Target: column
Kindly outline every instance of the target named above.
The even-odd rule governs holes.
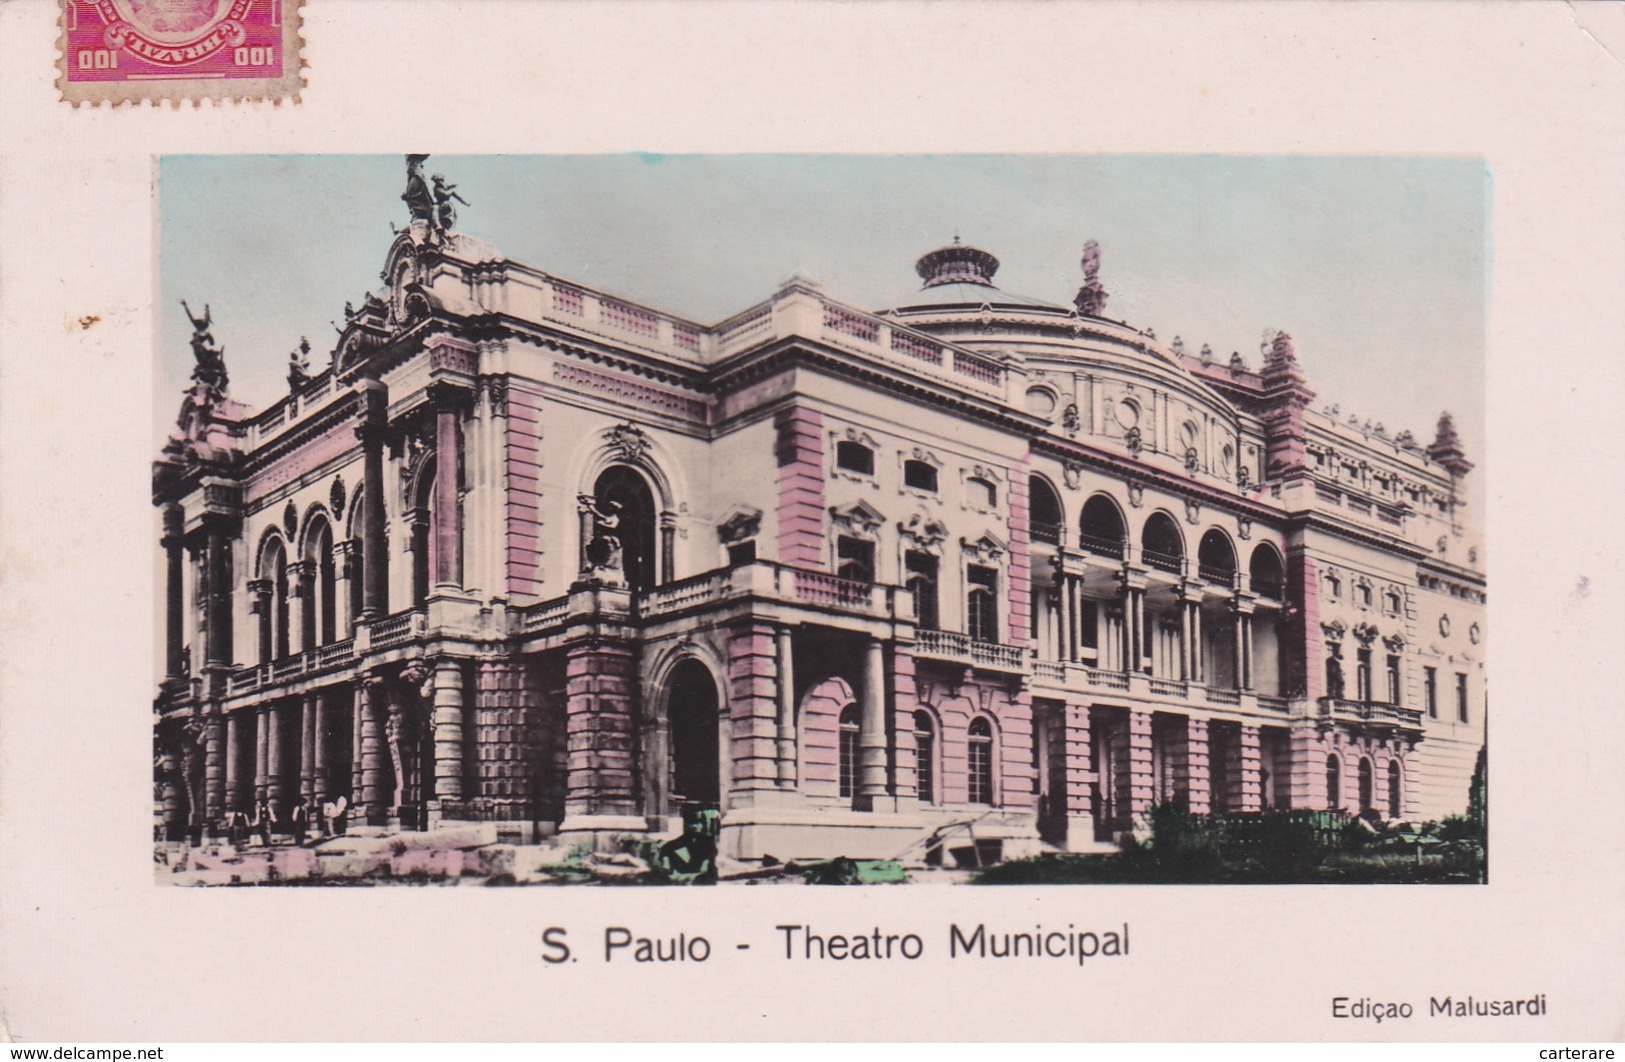
[[[1182,600],[1180,605],[1181,619],[1181,644],[1180,679],[1193,682],[1195,673],[1192,661],[1192,638],[1193,626],[1191,618],[1192,603],[1188,600]]]
[[[380,825],[387,821],[389,810],[384,785],[385,780],[384,767],[387,756],[381,718],[384,708],[381,701],[384,694],[383,679],[375,674],[368,674],[357,686],[355,707],[359,737],[356,743],[357,779],[355,787],[357,816],[369,824]]]
[[[1136,639],[1134,631],[1133,603],[1134,591],[1124,575],[1120,595],[1122,617],[1122,628],[1120,669],[1125,672],[1133,670]]]
[[[362,798],[362,763],[363,729],[366,716],[366,700],[367,696],[364,680],[353,680],[349,691],[351,703],[350,721],[351,725],[350,761],[349,765],[351,804],[359,808]]]
[[[1062,572],[1055,584],[1055,595],[1061,608],[1061,614],[1058,633],[1059,637],[1055,641],[1055,659],[1068,662],[1072,657],[1072,577]]]
[[[676,515],[669,512],[662,512],[659,519],[660,537],[660,582],[671,582],[674,578],[675,563]]]
[[[171,502],[163,508],[163,536],[161,542],[166,554],[166,676],[172,678],[184,676],[185,671],[183,657],[184,635],[184,551],[182,539],[184,532],[184,511],[180,505]]]
[[[270,705],[263,703],[256,708],[256,737],[254,797],[256,803],[267,799],[269,760],[269,743],[268,738]]]
[[[222,821],[225,804],[225,737],[223,720],[218,711],[207,718],[204,736],[205,815],[207,822],[217,825]]]
[[[776,667],[778,784],[780,788],[790,789],[795,787],[797,759],[795,737],[794,699],[795,695],[792,643],[792,633],[789,627],[780,627],[775,631]]]
[[[871,639],[866,646],[863,673],[859,742],[860,764],[858,797],[860,807],[872,809],[876,801],[886,797],[887,743],[885,728],[885,700],[884,645],[880,641]]]
[[[1243,669],[1240,683],[1242,688],[1250,690],[1255,688],[1253,679],[1254,663],[1252,629],[1253,614],[1250,610],[1242,613],[1241,617],[1242,647],[1243,645],[1242,658]]]
[[[1207,679],[1205,667],[1203,622],[1201,609],[1198,605],[1193,608],[1192,614],[1193,634],[1193,660],[1194,682],[1205,683]]]
[[[244,810],[242,768],[243,713],[235,712],[226,716],[225,788],[226,792],[225,806],[228,811]]]
[[[229,539],[225,529],[214,523],[207,532],[207,554],[208,588],[206,631],[206,662],[208,666],[229,667],[232,661],[231,630],[231,573],[228,551]]]
[[[1246,652],[1244,628],[1244,616],[1237,610],[1233,615],[1234,622],[1233,639],[1235,688],[1240,689],[1246,688],[1247,684],[1245,680],[1246,666]]]
[[[313,565],[307,561],[298,561],[287,564],[290,649],[291,654],[303,653],[315,646],[313,597]]]
[[[388,544],[385,537],[384,444],[387,427],[388,389],[382,382],[375,379],[366,379],[357,384],[361,405],[356,432],[363,449],[362,526],[364,577],[363,619],[375,620],[388,615]]]
[[[719,721],[723,745],[720,787],[725,800],[732,790],[732,806],[743,806],[754,799],[751,793],[780,788],[784,774],[780,751],[781,717],[784,705],[778,658],[781,648],[775,628],[763,622],[742,620],[727,629],[726,709]]]
[[[315,777],[317,732],[317,710],[321,699],[319,693],[308,693],[303,699],[300,711],[301,732],[299,780],[301,797],[306,803],[313,816],[313,820],[319,821],[319,807],[316,803],[316,781]]]
[[[436,800],[462,802],[464,795],[464,677],[461,664],[456,658],[442,657],[435,663],[433,703],[434,737],[434,796]]]
[[[338,640],[346,640],[353,636],[353,617],[355,613],[354,595],[356,591],[353,575],[355,543],[347,538],[334,540],[333,549],[335,570],[334,593],[335,635]],[[341,526],[335,526],[334,531],[335,536],[341,532]]]
[[[434,486],[435,519],[433,532],[435,537],[434,568],[431,578],[436,587],[460,588],[462,584],[462,555],[459,483],[462,460],[461,416],[467,392],[450,384],[438,383],[429,387],[428,396],[436,418],[436,474]]]
[[[252,596],[250,605],[252,613],[257,617],[257,660],[261,665],[270,663],[274,657],[272,599],[273,585],[270,579],[256,579],[247,583],[248,591]]]
[[[311,753],[312,769],[311,804],[314,821],[321,822],[320,807],[331,798],[330,776],[332,708],[330,704],[330,694],[325,691],[313,695],[307,709],[313,717],[314,744]]]
[[[278,701],[268,706],[266,718],[268,725],[267,738],[266,799],[278,818],[285,818],[283,803],[285,791],[285,764],[283,760],[283,728],[287,723],[285,706]]]
[[[1205,815],[1211,812],[1211,772],[1209,758],[1209,737],[1207,720],[1192,718],[1187,721],[1187,739],[1189,812],[1194,815]]]

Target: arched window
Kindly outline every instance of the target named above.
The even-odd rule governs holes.
[[[604,539],[602,546],[608,553],[619,546],[621,571],[628,585],[635,591],[644,591],[656,585],[656,567],[657,515],[653,492],[644,477],[630,466],[616,465],[605,470],[597,479],[594,490],[595,501],[600,512],[614,514],[615,527],[599,526]]]
[[[434,510],[436,490],[434,485],[437,469],[434,461],[430,458],[418,472],[412,496],[412,506],[407,514],[412,556],[412,599],[415,610],[423,608],[429,595],[433,565],[432,554],[436,546],[434,524],[439,515]]]
[[[1031,476],[1028,480],[1031,538],[1035,541],[1059,545],[1062,539],[1064,521],[1060,500],[1055,490],[1048,481],[1038,476]]]
[[[272,537],[261,550],[254,608],[259,615],[259,657],[262,664],[287,656],[290,650],[290,638],[288,609],[289,587],[288,565],[285,547],[279,537]]]
[[[1182,537],[1174,520],[1164,512],[1155,512],[1148,518],[1142,533],[1142,557],[1148,566],[1175,574],[1181,573],[1184,561]]]
[[[930,714],[924,711],[916,711],[913,716],[916,754],[916,775],[918,799],[922,804],[936,804],[936,740],[934,723]]]
[[[1081,512],[1079,540],[1080,546],[1100,556],[1121,559],[1126,535],[1125,524],[1121,513],[1114,501],[1105,494],[1096,494],[1087,500]]]
[[[1363,814],[1374,809],[1374,782],[1373,767],[1370,759],[1361,757],[1358,768],[1359,811]]]
[[[978,565],[972,565],[967,568],[967,632],[973,640],[985,642],[1001,642],[998,631],[998,572],[994,569]]]
[[[715,682],[702,664],[691,659],[679,664],[673,673],[668,710],[671,757],[671,791],[674,804],[716,806],[720,795],[720,760],[718,695]]]
[[[1284,591],[1284,567],[1280,556],[1273,546],[1266,543],[1258,546],[1253,550],[1250,560],[1250,582],[1252,591],[1260,597],[1278,599],[1282,598]]]
[[[272,633],[274,641],[273,659],[281,659],[290,655],[290,622],[288,604],[290,595],[289,578],[286,555],[280,542],[277,542],[272,560],[272,614],[275,618]]]
[[[994,805],[994,743],[991,725],[985,718],[978,717],[971,722],[968,730],[967,769],[968,799],[971,804]]]
[[[904,462],[903,470],[904,486],[919,491],[934,493],[938,492],[938,472],[935,466],[925,461],[911,459]]]
[[[1388,818],[1393,819],[1400,819],[1403,813],[1402,798],[1403,788],[1400,763],[1396,760],[1390,760],[1387,775],[1387,788]]]
[[[1227,535],[1217,529],[1209,529],[1199,543],[1198,568],[1201,578],[1211,583],[1226,586],[1233,585],[1236,568],[1235,552]]]
[[[307,599],[303,622],[302,645],[306,649],[334,642],[336,635],[336,612],[335,608],[336,574],[331,525],[325,517],[317,516],[307,530],[304,556],[311,578],[310,595]]]
[[[848,705],[839,715],[839,741],[838,754],[839,794],[841,799],[856,802],[860,756],[860,714],[856,705]]]
[[[838,468],[870,477],[874,474],[874,454],[870,448],[861,443],[853,441],[840,441],[836,447],[836,463]]]
[[[1341,769],[1339,759],[1334,755],[1329,755],[1326,762],[1326,805],[1329,810],[1340,810],[1342,806],[1341,783]]]

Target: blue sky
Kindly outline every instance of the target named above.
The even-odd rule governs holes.
[[[1474,459],[1482,457],[1489,177],[1477,159],[1160,156],[433,156],[426,172],[445,174],[472,204],[461,208],[459,229],[491,241],[509,258],[706,323],[762,300],[792,272],[810,276],[837,298],[879,310],[917,289],[914,260],[955,235],[1000,257],[1000,287],[1066,305],[1080,284],[1079,255],[1085,238],[1100,241],[1109,315],[1226,356],[1238,349],[1254,364],[1265,327],[1288,329],[1322,403],[1428,438],[1441,408],[1452,410]],[[211,305],[237,397],[259,407],[284,394],[287,354],[308,335],[316,368],[325,365],[345,303],[376,289],[391,230],[406,223],[403,157],[392,156],[171,156],[160,159],[161,361],[156,429],[166,433],[191,366],[188,323],[178,300]]]

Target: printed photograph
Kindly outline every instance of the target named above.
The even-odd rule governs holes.
[[[159,262],[152,476],[156,695],[152,711],[154,875],[165,886],[1484,883],[1488,872],[1484,353],[1491,176],[1478,158],[1196,156],[409,156],[165,156],[156,160]]]

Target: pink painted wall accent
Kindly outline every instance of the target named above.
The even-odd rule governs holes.
[[[1211,771],[1209,761],[1209,746],[1208,725],[1206,720],[1191,718],[1187,722],[1188,760],[1187,775],[1188,781],[1189,809],[1192,814],[1209,814],[1211,807]]]
[[[1132,814],[1138,817],[1147,814],[1153,802],[1152,732],[1152,717],[1150,712],[1130,710],[1128,714],[1128,778],[1130,809]]]
[[[769,789],[777,786],[777,666],[774,633],[772,625],[746,621],[729,630],[727,667],[729,724],[727,732],[730,752],[733,789]]]
[[[1003,808],[1029,810],[1036,809],[1037,800],[1033,759],[1034,734],[1031,692],[1021,689],[1012,696],[1000,689],[994,698],[993,703],[998,713],[999,754],[1001,762],[999,804]]]
[[[258,496],[352,451],[360,452],[353,423],[347,420],[334,426],[306,445],[300,447],[249,476],[245,482],[246,497],[251,501]]]
[[[1093,812],[1091,784],[1093,777],[1091,718],[1088,703],[1066,703],[1064,710],[1064,746],[1066,781],[1066,813],[1071,816],[1086,816]]]
[[[539,397],[518,387],[510,387],[504,444],[506,469],[508,510],[505,544],[508,590],[516,594],[539,594],[541,587],[539,542],[542,526],[539,485],[541,424]]]
[[[894,732],[897,736],[897,796],[906,798],[917,796],[915,747],[912,738],[914,731],[914,713],[919,708],[915,678],[915,663],[910,653],[893,647],[890,652],[893,666],[892,678],[894,713]]]
[[[1009,470],[1008,498],[1009,510],[1008,522],[1010,554],[1009,573],[1009,643],[1024,646],[1029,640],[1031,600],[1030,569],[1030,506],[1028,476],[1030,454],[1019,467]]]
[[[778,552],[781,563],[814,568],[826,568],[824,523],[825,501],[822,429],[822,415],[815,410],[793,407],[778,414],[775,421],[777,433],[776,452],[779,469],[778,494]]]
[[[1257,812],[1261,810],[1260,743],[1259,726],[1244,723],[1240,729],[1240,737],[1235,747],[1236,751],[1239,783],[1239,812]]]

